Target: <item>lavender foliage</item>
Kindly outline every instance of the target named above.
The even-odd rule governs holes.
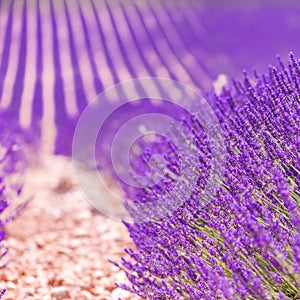
[[[6,266],[7,261],[5,257],[8,251],[4,241],[6,236],[5,227],[7,223],[17,217],[24,209],[30,200],[30,198],[23,197],[22,192],[23,184],[23,180],[22,176],[28,165],[26,149],[25,145],[29,141],[30,137],[22,130],[18,126],[14,126],[6,116],[2,114],[0,121],[0,269]],[[5,292],[5,288],[0,291],[0,300]]]
[[[185,117],[183,121],[192,131],[202,154],[196,163],[199,174],[199,179],[190,198],[177,211],[167,218],[151,222],[130,224],[126,224],[137,250],[126,249],[129,259],[124,259],[117,265],[125,271],[132,286],[120,284],[121,287],[147,299],[299,299],[300,289],[300,138],[300,61],[291,54],[288,62],[285,66],[279,58],[279,67],[270,66],[268,72],[260,75],[255,71],[252,79],[244,72],[244,81],[234,81],[232,87],[224,87],[221,95],[211,95],[212,106],[222,123],[228,154],[226,171],[215,198],[203,209],[201,205],[201,195],[209,167],[210,156],[209,146],[205,139],[205,133],[199,124],[194,124],[192,118]],[[166,178],[152,189],[127,189],[127,195],[135,201],[150,201],[171,188],[172,182],[171,178]],[[145,152],[132,160],[141,173],[147,170],[147,156],[157,152],[162,146],[158,137],[155,142],[148,144]],[[164,143],[164,154],[175,170],[177,158],[171,144]]]

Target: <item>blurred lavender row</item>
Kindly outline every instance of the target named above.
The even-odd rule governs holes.
[[[11,185],[10,180],[22,173],[26,160],[19,150],[29,144],[24,131],[37,136],[43,150],[60,154],[70,155],[72,138],[77,119],[86,106],[99,92],[121,81],[142,76],[165,77],[180,81],[207,92],[226,83],[233,76],[239,77],[241,69],[250,69],[254,66],[262,71],[277,53],[284,57],[292,50],[297,54],[300,49],[298,41],[300,5],[295,1],[254,1],[250,3],[209,1],[106,1],[102,0],[80,1],[63,0],[48,1],[26,0],[22,1],[2,0],[0,4],[0,89],[1,131],[0,141],[3,149],[1,176],[2,180],[0,209],[1,217],[1,233],[6,222],[14,216],[21,206],[15,204],[21,192],[21,183]],[[269,96],[274,96],[268,89],[268,84],[277,90],[291,88],[285,81],[298,79],[299,63],[295,62],[289,74],[283,69],[279,74],[275,72],[264,83],[264,77],[258,77],[259,81],[255,87]],[[278,187],[278,192],[282,197],[279,207],[286,214],[291,202],[283,202],[288,195],[284,179],[292,178],[298,185],[293,169],[276,170],[275,166],[272,170],[274,177],[273,188]],[[292,151],[295,160],[295,151],[284,145],[274,154],[278,140],[262,135],[270,145],[269,153],[272,161],[283,160],[282,168],[287,168],[297,163],[286,156]],[[247,102],[251,97],[251,85],[246,80],[244,85],[237,84],[235,95],[244,108],[255,109]],[[290,140],[282,127],[280,138],[292,148],[298,146],[298,140]],[[231,104],[231,96],[225,90],[218,105],[225,101],[225,111]],[[222,293],[233,293],[229,283],[220,272],[220,282],[227,287]],[[285,106],[279,110],[280,121],[288,120],[293,116],[284,114]],[[143,236],[135,236],[136,228],[132,227],[131,232],[138,246]],[[231,131],[224,130],[230,135],[229,143],[239,142]],[[231,173],[227,176],[238,188],[240,183]],[[140,289],[137,293],[144,294],[143,288],[131,277],[133,284]],[[231,168],[242,167],[251,172],[241,161],[236,167],[233,160]],[[158,292],[156,282],[150,280],[153,293]],[[288,219],[288,230],[294,230],[292,219]],[[261,281],[254,277],[252,289]],[[256,289],[260,296],[264,297],[264,290]],[[194,274],[190,271],[189,280],[194,281]],[[256,207],[255,201],[247,194],[248,199]],[[295,294],[293,279],[290,293]],[[248,290],[240,283],[241,293]],[[204,215],[208,222],[213,222],[209,215]],[[152,270],[158,262],[154,256]],[[244,173],[239,180],[249,179]],[[202,260],[203,270],[210,276]],[[4,240],[5,234],[0,233],[0,240]],[[247,154],[252,155],[252,150],[247,148]],[[221,120],[226,112],[218,114]],[[146,236],[151,237],[150,226]],[[255,225],[253,230],[264,229]],[[234,145],[230,144],[229,150],[233,151]],[[263,213],[269,215],[268,207]],[[256,112],[255,116],[259,118],[266,115],[261,116]],[[211,245],[218,247],[214,240]],[[233,212],[237,207],[229,207]],[[282,280],[276,277],[273,282]],[[11,194],[5,193],[12,188]],[[212,107],[216,103],[211,99]],[[297,84],[291,89],[298,89]],[[291,95],[283,90],[284,95]],[[241,147],[246,147],[242,142]]]
[[[0,1],[0,105],[14,122],[20,122],[21,126],[31,128],[40,136],[44,148],[59,154],[70,154],[72,135],[77,118],[87,104],[102,90],[127,79],[144,76],[155,76],[171,78],[201,89],[211,89],[214,81],[221,78],[221,83],[226,82],[226,77],[218,75],[224,74],[229,78],[238,75],[241,69],[255,67],[260,70],[277,54],[286,55],[292,50],[297,54],[300,47],[297,38],[300,27],[298,19],[300,8],[296,1],[256,1],[246,2],[232,1],[224,3],[217,1],[107,1],[100,0],[82,1],[37,1],[33,0],[21,1]]]

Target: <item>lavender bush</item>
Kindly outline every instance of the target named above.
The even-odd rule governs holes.
[[[2,114],[0,121],[0,269],[5,267],[7,262],[5,259],[8,249],[5,245],[4,240],[6,236],[5,229],[6,224],[20,214],[28,203],[30,199],[24,199],[22,192],[23,183],[22,176],[27,166],[27,162],[25,150],[25,147],[27,136],[24,131],[10,123],[9,119]],[[0,290],[0,300],[6,289]]]
[[[181,121],[194,133],[194,137],[202,154],[196,163],[199,179],[190,198],[168,218],[151,222],[126,224],[137,250],[125,249],[131,259],[122,258],[122,262],[115,264],[125,271],[132,286],[120,284],[121,287],[147,299],[299,299],[300,289],[300,140],[300,61],[291,54],[289,62],[285,65],[279,60],[279,67],[270,66],[267,73],[260,75],[255,71],[252,79],[244,72],[244,81],[233,81],[233,87],[224,87],[220,96],[210,95],[212,105],[222,123],[228,154],[226,172],[215,197],[206,207],[202,208],[202,191],[206,181],[210,162],[209,145],[205,138],[205,133],[199,125],[193,122],[193,118],[186,117]],[[152,189],[126,189],[128,197],[133,197],[133,201],[151,201],[172,188],[171,178],[165,178]],[[147,158],[158,151],[161,146],[159,138],[147,146],[147,150],[133,159],[133,163],[144,173],[147,169]],[[165,157],[176,170],[176,151],[171,144],[165,143],[164,149]]]

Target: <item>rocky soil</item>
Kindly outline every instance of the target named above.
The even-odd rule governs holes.
[[[0,284],[8,289],[3,299],[7,300],[36,299],[46,300],[55,299],[97,300],[116,299],[139,299],[116,287],[114,282],[126,282],[126,276],[107,260],[119,261],[125,247],[132,247],[131,241],[123,224],[108,218],[93,210],[80,191],[76,183],[71,160],[61,157],[48,156],[34,165],[26,175],[25,195],[34,195],[34,199],[20,217],[9,224],[6,242],[10,249],[8,257],[10,261],[5,269],[0,271]]]

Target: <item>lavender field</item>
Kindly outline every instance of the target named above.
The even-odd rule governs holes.
[[[213,299],[300,299],[300,41],[300,4],[296,1],[118,0],[0,0],[0,299],[113,299],[190,300]]]

